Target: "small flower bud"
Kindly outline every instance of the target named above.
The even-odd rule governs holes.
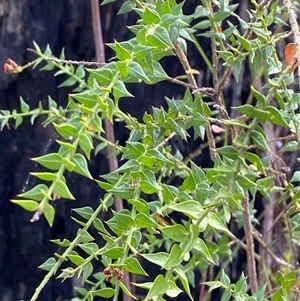
[[[6,62],[3,67],[4,68],[4,72],[7,73],[17,73],[22,71],[22,67],[17,64],[16,62],[9,58],[8,58]]]

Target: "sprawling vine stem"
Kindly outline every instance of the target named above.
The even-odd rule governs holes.
[[[70,254],[80,241],[81,237],[80,231],[79,231],[74,239],[69,246],[65,251],[59,258],[48,273],[46,275],[43,280],[40,284],[36,289],[34,294],[31,298],[30,301],[35,301],[44,287],[50,279],[56,272],[57,270],[66,259],[67,261],[67,256]],[[108,193],[103,200],[96,209],[89,219],[86,224],[82,229],[87,231],[89,229],[93,222],[100,213],[106,206],[110,201],[110,200],[113,195],[112,193]],[[124,175],[120,177],[115,186],[116,187],[122,183],[124,181],[125,175]]]

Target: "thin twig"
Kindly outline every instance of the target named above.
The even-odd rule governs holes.
[[[154,148],[157,149],[165,145],[170,139],[176,135],[176,134],[177,133],[173,132],[160,143]]]
[[[254,241],[253,239],[252,228],[250,210],[248,193],[246,190],[245,194],[245,198],[242,201],[243,210],[244,228],[246,240],[247,249],[247,263],[249,278],[250,285],[252,294],[256,293],[258,290],[257,274],[256,267],[255,258]]]
[[[168,77],[167,80],[173,83],[181,85],[185,87],[191,88],[194,91],[192,92],[193,94],[198,93],[202,93],[210,97],[211,98],[213,98],[214,93],[214,89],[210,87],[206,87],[198,88],[199,87],[192,85],[194,84],[187,83],[177,79],[170,77]]]
[[[182,161],[188,163],[190,161],[194,160],[194,159],[202,154],[203,150],[209,146],[208,142],[204,143],[202,143],[198,148],[187,156],[187,157]],[[214,139],[216,144],[224,140],[224,136],[216,136]]]
[[[296,269],[295,268],[295,266],[288,263],[284,260],[276,256],[265,243],[261,238],[262,234],[255,229],[255,230],[253,229],[252,233],[256,241],[269,253],[273,260],[279,264],[288,268],[292,270]]]
[[[175,53],[179,59],[186,73],[187,78],[189,82],[192,86],[197,87],[197,84],[193,74],[188,71],[192,69],[191,68],[188,61],[186,56],[181,48],[178,44],[175,44],[173,49]],[[209,145],[210,155],[210,156],[213,162],[214,160],[215,162],[216,154],[214,151],[215,147],[215,143],[212,132],[210,124],[210,122],[207,122],[206,127],[206,133]],[[201,96],[199,92],[196,92],[196,95]]]
[[[100,67],[106,64],[107,63],[101,62],[97,62],[83,61],[65,60],[60,59],[56,57],[46,57],[43,59],[53,61],[57,63],[61,63],[71,65],[80,65],[94,67]]]

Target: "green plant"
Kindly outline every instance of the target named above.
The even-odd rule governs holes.
[[[73,64],[65,59],[63,51],[58,59],[54,57],[49,46],[43,51],[34,43],[37,59],[29,65],[45,64],[41,70],[58,70],[54,76],[65,74],[69,78],[60,85],[74,87],[66,108],[59,107],[50,97],[48,110],[41,107],[31,110],[21,97],[21,113],[1,110],[0,120],[2,131],[10,119],[15,119],[15,128],[22,124],[22,117],[31,116],[32,123],[38,115],[47,115],[44,125],[52,124],[60,136],[58,152],[51,153],[32,159],[50,171],[31,173],[44,182],[21,194],[13,202],[34,213],[31,221],[38,221],[42,213],[51,226],[56,212],[51,202],[60,198],[74,199],[64,176],[65,171],[77,173],[97,183],[106,193],[97,208],[86,207],[73,209],[81,218],[71,218],[81,226],[74,240],[53,240],[65,251],[50,258],[39,267],[48,272],[31,300],[35,300],[52,275],[64,279],[80,275],[84,285],[77,289],[79,296],[72,300],[92,300],[96,297],[119,299],[120,290],[135,300],[135,293],[127,286],[130,274],[149,276],[142,264],[149,262],[161,268],[159,275],[150,275],[149,281],[130,284],[145,291],[145,299],[164,300],[165,296],[174,298],[184,291],[193,301],[191,289],[194,285],[195,272],[198,268],[204,275],[215,267],[226,268],[228,260],[241,248],[247,251],[247,278],[242,273],[237,283],[233,283],[223,270],[212,279],[202,276],[210,290],[222,288],[222,300],[268,300],[264,289],[273,289],[272,281],[277,284],[270,300],[291,300],[297,280],[295,255],[280,259],[254,229],[259,222],[255,217],[254,201],[259,194],[272,202],[276,193],[278,203],[289,202],[285,221],[292,251],[299,240],[298,214],[300,189],[292,184],[299,181],[299,171],[288,181],[283,169],[279,170],[272,163],[272,157],[279,159],[270,146],[271,142],[286,141],[279,153],[299,151],[299,129],[300,119],[297,113],[299,97],[289,86],[293,83],[292,64],[284,68],[277,54],[276,45],[292,34],[282,31],[274,33],[268,29],[271,24],[281,25],[286,17],[286,11],[275,1],[252,2],[254,10],[248,11],[251,21],[247,22],[235,13],[238,6],[227,1],[202,1],[191,15],[185,15],[182,10],[184,2],[177,4],[175,0],[157,1],[125,1],[119,13],[136,12],[140,18],[136,25],[128,26],[135,37],[127,41],[116,41],[107,45],[115,52],[117,59],[95,69],[84,68],[85,63]],[[165,80],[187,87],[182,99],[166,99],[167,109],[154,107],[152,113],[145,112],[142,122],[122,111],[118,105],[124,97],[133,97],[126,87],[127,83],[152,85]],[[222,94],[231,75],[238,81],[242,68],[248,63],[253,79],[247,102],[232,108],[239,117],[231,118],[226,106],[227,99]],[[113,171],[95,180],[89,172],[88,161],[93,150],[99,151],[108,145],[126,162]],[[189,65],[188,46],[196,45],[211,71],[213,87],[198,87],[194,76],[199,73]],[[121,122],[131,131],[126,144],[120,145],[106,138],[102,124],[104,119],[114,122]],[[192,131],[195,139],[206,140],[196,152],[184,159],[181,153],[172,149],[167,143],[176,135],[186,144]],[[185,76],[180,79],[168,76],[159,62],[166,56],[172,56],[185,69]],[[254,241],[284,268],[274,278],[265,266],[263,256],[255,252]],[[192,160],[208,146],[213,167],[204,169],[196,165]],[[291,131],[292,135],[270,139],[264,129],[266,123]],[[210,39],[212,56],[210,61],[202,50],[195,36]],[[229,222],[244,230],[245,238],[239,238],[230,231]],[[94,260],[100,260],[106,268],[101,272],[93,271]],[[106,243],[100,246],[99,237],[93,237],[89,232],[90,227],[94,227]],[[110,211],[113,215],[103,223],[98,216],[102,211]],[[23,68],[12,63],[12,68],[6,67],[6,72],[20,72]],[[126,207],[115,211],[113,205],[121,199]],[[263,277],[263,285],[258,282],[257,263]],[[214,138],[214,133],[224,132],[226,139]],[[215,103],[213,111],[206,102],[209,97]],[[264,83],[263,89],[256,87],[257,78]],[[69,266],[58,271],[65,260]],[[294,8],[287,5],[289,16]],[[222,75],[219,71],[222,64],[225,69]],[[234,25],[228,18],[233,18],[238,25]],[[216,141],[224,144],[216,148]],[[173,217],[180,215],[180,221]]]

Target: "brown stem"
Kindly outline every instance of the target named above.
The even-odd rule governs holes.
[[[96,56],[99,62],[105,64],[105,57],[104,44],[103,40],[101,23],[100,8],[100,4],[98,0],[90,0],[92,16],[92,20],[94,40]],[[118,168],[118,163],[117,158],[114,154],[113,156],[114,148],[112,145],[108,145],[107,148],[108,157],[110,173],[114,171]],[[104,122],[106,133],[106,138],[113,144],[115,144],[115,140],[114,129],[112,123],[106,118]],[[116,211],[119,211],[124,208],[122,200],[116,197],[115,198],[114,206]],[[123,275],[124,276],[123,280],[126,287],[130,290],[131,285],[130,284],[130,280],[129,273],[124,270]],[[123,301],[129,301],[132,299],[123,292]]]
[[[255,259],[254,243],[252,229],[250,210],[249,203],[249,199],[247,196],[242,202],[243,209],[244,227],[245,235],[246,239],[247,253],[247,262],[249,278],[250,285],[252,294],[253,294],[258,291],[257,275]]]
[[[95,48],[96,56],[99,62],[105,64],[105,59],[104,44],[102,34],[101,22],[100,11],[100,5],[98,0],[91,0],[92,19],[94,39]],[[116,156],[110,155],[114,152],[114,148],[112,145],[108,145],[107,148],[108,158],[109,164],[109,168],[111,172],[118,168],[118,162]],[[106,137],[112,144],[115,144],[115,138],[113,126],[111,122],[107,119],[105,119],[104,122],[105,123]],[[121,200],[117,200],[114,204],[116,211],[123,209],[123,204]]]
[[[179,59],[186,73],[187,78],[189,82],[192,86],[197,88],[197,84],[193,74],[188,71],[192,69],[191,68],[188,61],[186,56],[181,48],[178,44],[175,44],[173,49],[175,53]],[[215,150],[216,148],[215,143],[212,132],[210,122],[207,122],[206,129],[206,133],[208,141],[210,153],[210,158],[211,156],[212,161],[215,161],[216,155]],[[195,93],[201,97],[199,92],[195,92]]]

